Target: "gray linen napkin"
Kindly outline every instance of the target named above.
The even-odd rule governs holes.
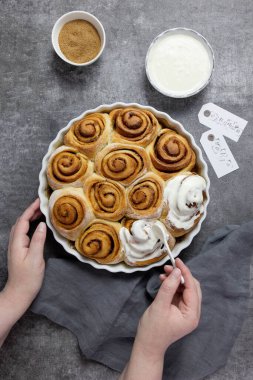
[[[131,275],[121,274],[114,274],[104,271],[98,271],[75,260],[57,259],[48,259],[45,278],[41,291],[32,306],[32,311],[45,316],[72,331],[77,337],[81,350],[86,357],[102,363],[118,371],[122,371],[129,358],[139,318],[155,296],[160,284],[158,274],[162,269],[143,273],[136,273]],[[166,353],[164,372],[164,379],[183,380],[199,380],[212,373],[225,364],[230,351],[241,328],[247,309],[247,304],[249,293],[249,272],[251,256],[253,249],[253,221],[241,226],[228,226],[216,231],[205,243],[201,252],[195,257],[187,262],[195,277],[200,281],[203,295],[202,312],[199,327],[194,332],[172,345]]]

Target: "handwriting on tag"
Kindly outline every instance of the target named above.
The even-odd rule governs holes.
[[[225,136],[228,137],[237,142],[241,135],[248,122],[245,120],[235,115],[212,103],[208,103],[203,105],[198,115],[199,121],[200,123]]]
[[[239,168],[239,167],[236,161],[223,136],[215,131],[211,130],[206,132],[202,134],[200,141],[209,160],[218,178],[219,178]]]

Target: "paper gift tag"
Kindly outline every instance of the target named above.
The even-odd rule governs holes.
[[[208,103],[203,105],[198,115],[199,121],[202,124],[223,135],[228,137],[237,142],[241,135],[248,122],[245,120],[235,115],[212,103]]]
[[[218,178],[219,178],[239,168],[239,167],[233,156],[233,155],[226,142],[223,136],[215,131],[211,130],[206,132],[202,134],[200,141],[211,164]]]

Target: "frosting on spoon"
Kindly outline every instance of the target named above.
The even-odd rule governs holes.
[[[168,232],[165,227],[161,222],[153,220],[142,219],[134,222],[131,228],[131,231],[124,227],[121,228],[119,234],[127,259],[131,262],[144,261],[159,257],[163,254],[164,250],[164,245],[153,227],[155,224],[159,224],[164,231],[168,240],[169,238]]]
[[[179,175],[170,180],[167,184],[164,191],[164,200],[170,209],[166,218],[169,223],[179,229],[183,229],[187,230],[193,227],[195,221],[204,210],[203,199],[203,193],[206,189],[206,183],[204,178],[196,174],[188,173]]]

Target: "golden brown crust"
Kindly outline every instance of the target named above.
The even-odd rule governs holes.
[[[53,190],[58,189],[65,187],[82,187],[83,183],[88,176],[90,176],[93,171],[93,163],[83,154],[79,152],[76,148],[72,147],[65,146],[61,146],[56,149],[49,159],[47,167],[47,177],[49,185]]]
[[[94,216],[91,210],[91,207],[88,202],[84,195],[83,190],[79,188],[73,188],[69,187],[69,188],[60,189],[53,192],[49,200],[49,205],[50,219],[55,229],[62,235],[70,240],[75,240],[84,226],[88,224],[94,217]]]
[[[137,219],[135,219],[126,217],[122,219],[121,223],[122,227],[126,227],[129,231],[131,229],[132,225]]]
[[[130,266],[136,267],[140,267],[147,266],[160,261],[165,257],[168,256],[168,260],[169,260],[169,256],[166,254],[168,253],[164,253],[160,256],[155,258],[149,259],[143,261],[135,262],[131,262],[125,257],[124,261]],[[173,237],[171,233],[170,236],[168,243],[170,247],[171,251],[174,248],[176,241],[174,237]]]
[[[157,138],[149,145],[148,150],[151,161],[152,169],[158,174],[165,180],[166,180],[179,173],[185,171],[190,171],[194,168],[196,161],[196,156],[194,152],[186,138],[172,130],[168,129],[162,129],[159,133]]]
[[[181,237],[192,231],[198,223],[200,219],[202,214],[198,214],[200,215],[194,220],[194,223],[192,227],[186,230],[182,228],[178,228],[176,227],[165,218],[160,220],[163,222],[167,229],[171,234],[173,236],[176,238]],[[169,213],[169,208],[168,211],[167,213]]]
[[[142,261],[136,261],[134,262],[129,260],[126,254],[124,254],[124,260],[127,265],[135,267],[142,267],[150,265],[161,260],[168,255],[166,251],[165,253],[163,253],[158,257],[153,258]],[[133,224],[136,220],[137,219],[128,218],[124,218],[121,223],[122,227],[126,227],[130,232]],[[171,250],[172,251],[176,243],[176,239],[175,238],[171,233],[169,229],[167,228],[168,234],[169,236],[168,240],[168,244]]]
[[[132,107],[125,108],[115,109],[109,113],[112,123],[114,131],[112,138],[112,142],[121,143],[135,144],[139,146],[145,147],[154,139],[161,127],[160,126],[158,121],[154,115],[150,111],[136,108]]]
[[[114,264],[124,260],[128,265],[139,267],[152,264],[163,259],[167,254],[163,254],[159,257],[133,263],[124,258],[119,233],[121,226],[130,229],[135,221],[141,219],[158,219],[164,223],[170,235],[169,244],[172,250],[175,244],[175,237],[181,237],[195,228],[201,216],[199,215],[190,230],[177,229],[169,222],[167,217],[169,204],[165,204],[163,197],[165,182],[181,172],[191,172],[195,169],[196,157],[189,140],[176,132],[167,120],[159,119],[150,111],[129,106],[125,108],[119,108],[99,113],[92,113],[73,123],[64,137],[64,145],[55,150],[49,160],[47,171],[48,184],[54,190],[50,196],[49,206],[50,218],[55,229],[63,236],[75,242],[76,249],[84,256],[96,261],[101,264]]]
[[[150,161],[148,156],[146,152],[143,148],[139,147],[130,146],[125,144],[111,144],[98,153],[95,160],[95,169],[97,173],[107,178],[118,182],[125,186],[129,185],[138,178],[144,174],[149,170],[150,165]]]
[[[97,219],[89,224],[81,233],[75,243],[76,248],[80,253],[82,255],[88,258],[96,261],[101,264],[114,264],[119,263],[122,259],[121,245],[118,234],[121,227],[120,223],[105,221]]]
[[[157,175],[151,172],[147,173],[147,174],[136,181],[128,188],[127,193],[128,209],[126,215],[131,218],[137,219],[148,218],[156,218],[160,217],[163,205],[163,201],[164,181]]]
[[[149,259],[142,261],[131,262],[125,258],[125,262],[130,266],[135,267],[142,267],[147,266],[162,260],[167,254],[165,253],[160,256],[155,258]]]
[[[125,214],[127,209],[126,192],[124,187],[115,181],[109,180],[103,177],[93,174],[90,178],[85,181],[84,191],[91,204],[94,213],[96,217],[107,220],[116,221],[120,220]]]
[[[98,151],[100,151],[107,143],[110,130],[110,120],[109,115],[102,113],[94,113],[86,116],[82,119],[74,122],[64,137],[64,144],[75,147],[82,153],[84,153],[88,158],[93,159]]]

